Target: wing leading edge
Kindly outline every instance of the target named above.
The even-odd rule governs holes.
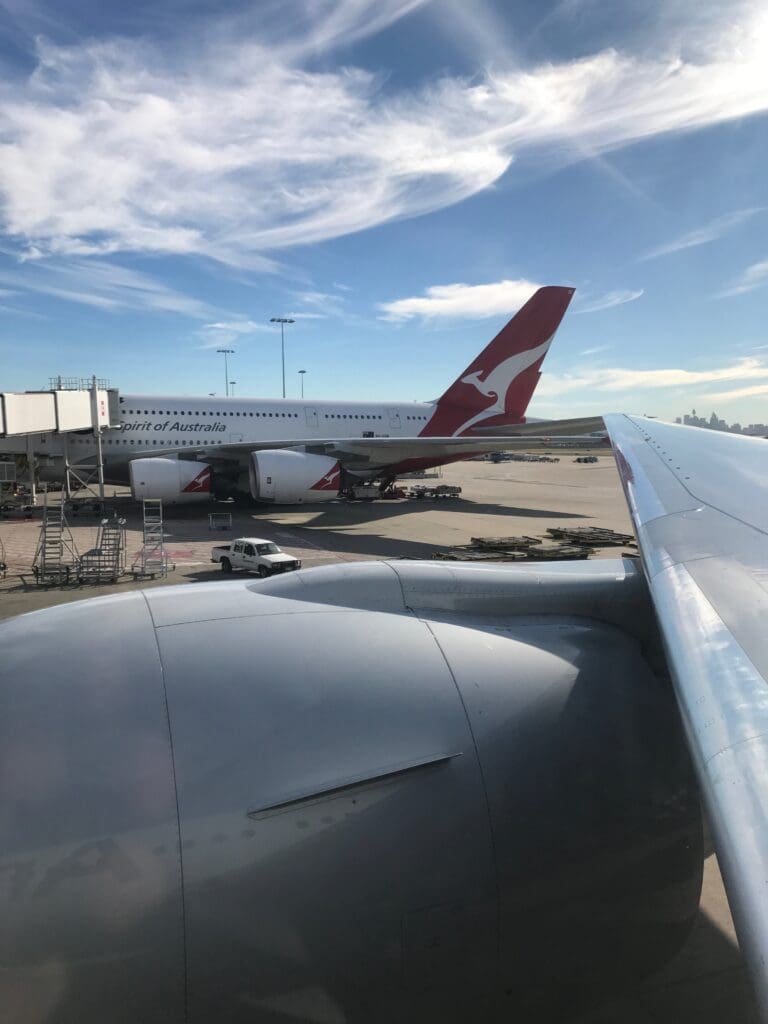
[[[644,569],[660,626],[683,720],[709,817],[737,931],[752,974],[764,1018],[768,1020],[768,441],[666,424],[647,419],[614,415],[605,417],[638,538]]]
[[[422,458],[451,460],[471,455],[518,449],[524,451],[551,446],[552,442],[595,444],[596,437],[582,433],[545,432],[546,423],[536,424],[539,430],[501,436],[434,436],[357,438],[295,439],[264,442],[241,442],[152,452],[152,455],[175,454],[187,458],[245,459],[251,452],[287,448],[336,457],[345,468],[386,469],[408,459]]]

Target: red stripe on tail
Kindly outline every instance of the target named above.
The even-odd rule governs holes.
[[[472,433],[472,428],[478,425],[485,427],[508,425],[523,422],[527,407],[539,380],[541,364],[574,293],[572,288],[549,286],[538,290],[451,386],[437,402],[436,411],[423,431],[422,436],[454,436]]]

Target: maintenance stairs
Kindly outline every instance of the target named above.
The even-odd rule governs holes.
[[[168,572],[168,560],[164,547],[164,535],[162,501],[158,499],[143,499],[143,545],[138,557],[132,565],[132,571],[135,577],[146,577],[165,576]]]
[[[66,520],[63,501],[58,507],[51,507],[48,503],[48,495],[46,490],[44,494],[43,516],[38,544],[32,568],[37,583],[44,586],[61,585],[68,582],[78,562],[77,550]]]
[[[82,555],[78,561],[77,570],[78,582],[117,582],[120,576],[125,570],[125,519],[114,518],[102,520],[98,533],[96,546]]]

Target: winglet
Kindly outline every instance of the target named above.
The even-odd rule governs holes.
[[[540,376],[540,367],[574,293],[574,287],[548,286],[537,290],[534,294],[442,396],[438,401],[436,410],[422,436],[456,436],[469,432],[477,423],[487,427],[521,423]]]

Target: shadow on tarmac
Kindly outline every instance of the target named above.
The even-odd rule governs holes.
[[[321,502],[296,505],[258,504],[249,500],[230,503],[214,503],[209,506],[170,506],[164,509],[164,520],[167,525],[176,522],[202,523],[202,513],[215,512],[232,512],[233,521],[243,518],[270,520],[291,514],[313,515],[311,526],[319,529],[394,518],[411,514],[439,510],[474,515],[494,515],[506,517],[568,519],[589,517],[580,512],[567,512],[536,508],[510,506],[505,504],[476,502],[466,499],[419,500],[358,502]],[[134,506],[126,509],[130,515],[129,522],[137,517]],[[207,527],[203,527],[207,535]]]
[[[748,975],[739,949],[705,911],[700,910],[689,938],[680,952],[663,970],[649,977],[643,985],[582,1015],[564,1018],[562,1024],[652,1024],[748,1024],[759,1024],[760,1019]]]
[[[493,503],[483,503],[466,500],[432,500],[390,501],[304,504],[300,506],[251,505],[250,514],[259,518],[263,517],[268,519],[298,512],[316,514],[308,528],[331,529],[338,526],[380,521],[412,514],[442,510],[453,513],[461,513],[474,516],[487,515],[506,517],[565,519],[586,518],[583,514],[524,507],[515,507]]]

